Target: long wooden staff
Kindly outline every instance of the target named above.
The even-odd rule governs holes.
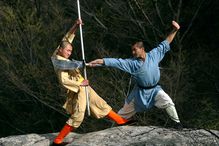
[[[82,28],[82,24],[79,25],[80,31],[80,37],[81,43],[82,57],[84,64],[84,69],[83,67],[84,71],[84,79],[88,80],[87,79],[87,75],[86,68],[85,62],[86,64],[85,57],[84,48],[83,37]],[[85,87],[86,97],[86,104],[88,116],[90,116],[90,106],[89,97],[86,85]],[[78,14],[78,19],[82,20],[81,17],[80,8],[80,4],[79,0],[77,0]]]

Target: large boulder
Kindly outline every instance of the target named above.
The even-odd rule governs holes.
[[[203,145],[208,146],[214,146],[219,145],[219,131],[214,130],[196,129],[184,129],[179,131],[174,129],[169,129],[153,126],[123,126],[119,127],[115,127],[107,129],[100,131],[83,134],[71,133],[65,138],[65,142],[72,142],[66,146],[163,146],[161,145],[170,146],[190,146],[192,145],[199,146]],[[25,135],[11,136],[3,138],[0,138],[0,145],[3,146],[49,146],[52,142],[55,137],[58,133],[51,133],[47,134],[29,134]]]

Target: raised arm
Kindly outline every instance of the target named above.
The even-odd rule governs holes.
[[[70,29],[65,35],[62,39],[62,41],[67,41],[71,43],[72,43],[73,40],[75,36],[75,33],[80,24],[82,24],[82,20],[77,19],[73,25]],[[52,57],[53,57],[57,54],[59,47],[59,45],[53,53]]]
[[[173,40],[177,32],[180,28],[179,24],[175,21],[172,21],[173,30],[171,32],[167,37],[166,39],[169,43],[170,44]]]
[[[66,34],[62,40],[63,41],[67,41],[71,43],[72,43],[73,40],[75,36],[75,33],[80,24],[82,24],[82,20],[77,19],[74,24],[70,29],[67,34]]]

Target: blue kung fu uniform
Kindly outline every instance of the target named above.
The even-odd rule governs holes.
[[[170,48],[169,44],[167,40],[162,41],[157,47],[151,50],[150,52],[146,53],[146,57],[145,61],[140,60],[142,59],[134,58],[126,59],[104,58],[104,62],[105,66],[107,66],[117,68],[123,71],[130,73],[135,80],[137,82],[129,95],[126,100],[129,104],[134,98],[136,112],[140,112],[152,107],[154,104],[154,98],[157,94],[159,90],[162,90],[161,86],[157,85],[160,79],[160,76],[159,63],[162,59],[164,56],[166,52],[170,50]]]

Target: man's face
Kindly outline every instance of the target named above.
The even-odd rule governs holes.
[[[144,53],[144,48],[142,48],[138,47],[136,44],[132,46],[132,55],[137,58],[138,58],[142,57],[142,53]]]
[[[67,59],[69,58],[72,53],[72,47],[69,43],[65,48],[60,48],[59,51],[59,55]]]

